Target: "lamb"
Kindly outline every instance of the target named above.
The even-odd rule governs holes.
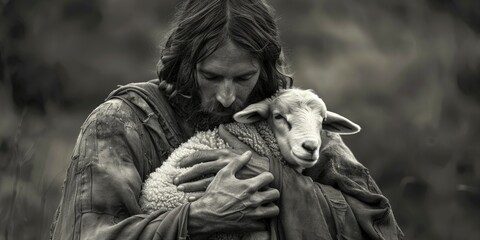
[[[321,144],[320,130],[342,134],[354,134],[360,131],[360,127],[348,119],[336,113],[327,110],[324,102],[312,90],[288,89],[279,92],[273,97],[251,105],[234,115],[234,120],[240,123],[249,124],[254,123],[260,120],[267,120],[275,135],[281,153],[285,161],[297,171],[301,172],[305,169],[314,166],[319,158],[319,152]]]
[[[311,90],[288,89],[280,91],[272,97],[251,105],[232,116],[236,122],[224,125],[226,129],[249,146],[260,155],[283,161],[299,172],[316,164],[319,158],[321,143],[320,130],[342,134],[353,134],[360,131],[360,127],[348,119],[333,112],[327,111],[325,103]],[[160,167],[155,170],[144,183],[140,200],[140,206],[145,212],[150,213],[161,208],[172,209],[187,202],[189,194],[177,191],[176,187],[173,183],[173,178],[188,169],[178,167],[180,160],[198,150],[224,149],[229,147],[227,143],[219,137],[218,128],[198,133],[187,141],[179,146]],[[232,234],[216,235],[215,239],[240,239],[240,237]],[[256,238],[251,236],[245,238],[250,239]]]

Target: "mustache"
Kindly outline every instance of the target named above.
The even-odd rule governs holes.
[[[242,101],[236,100],[228,107],[225,107],[213,97],[212,99],[201,104],[197,105],[196,110],[192,111],[186,119],[187,123],[192,126],[193,126],[196,131],[203,131],[210,130],[219,125],[233,121],[232,117],[234,113],[240,111],[244,106]]]
[[[243,109],[244,105],[245,104],[241,101],[237,99],[228,107],[224,107],[221,103],[214,98],[212,98],[212,99],[202,104],[201,109],[202,112],[213,113],[224,113],[233,114]]]

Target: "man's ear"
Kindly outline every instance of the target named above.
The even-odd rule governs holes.
[[[327,111],[327,116],[322,125],[322,129],[323,129],[330,132],[338,133],[342,135],[354,134],[360,131],[361,130],[360,126],[356,124],[348,119],[336,113],[329,111]]]
[[[271,101],[270,99],[266,99],[262,101],[248,106],[243,110],[239,112],[238,112],[233,116],[234,120],[240,123],[253,123],[258,121],[263,120],[268,118],[269,110],[269,106]]]

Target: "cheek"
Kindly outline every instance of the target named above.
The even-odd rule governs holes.
[[[279,150],[290,150],[290,143],[288,139],[288,133],[287,129],[284,128],[286,127],[280,126],[277,124],[275,125],[274,126],[273,131],[276,139],[281,149]]]
[[[198,83],[200,94],[202,100],[210,99],[215,97],[217,86],[216,84],[210,81],[207,81],[202,79],[198,79]]]
[[[244,101],[246,100],[252,91],[255,87],[258,81],[258,75],[248,81],[236,83],[236,97]]]
[[[288,139],[284,136],[276,136],[276,137],[278,144],[279,149],[281,153],[284,157],[289,155],[291,150],[291,145],[289,143]]]

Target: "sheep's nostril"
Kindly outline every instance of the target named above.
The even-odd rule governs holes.
[[[302,147],[308,152],[312,154],[317,150],[318,146],[318,144],[314,141],[304,141],[306,142],[302,143]]]

